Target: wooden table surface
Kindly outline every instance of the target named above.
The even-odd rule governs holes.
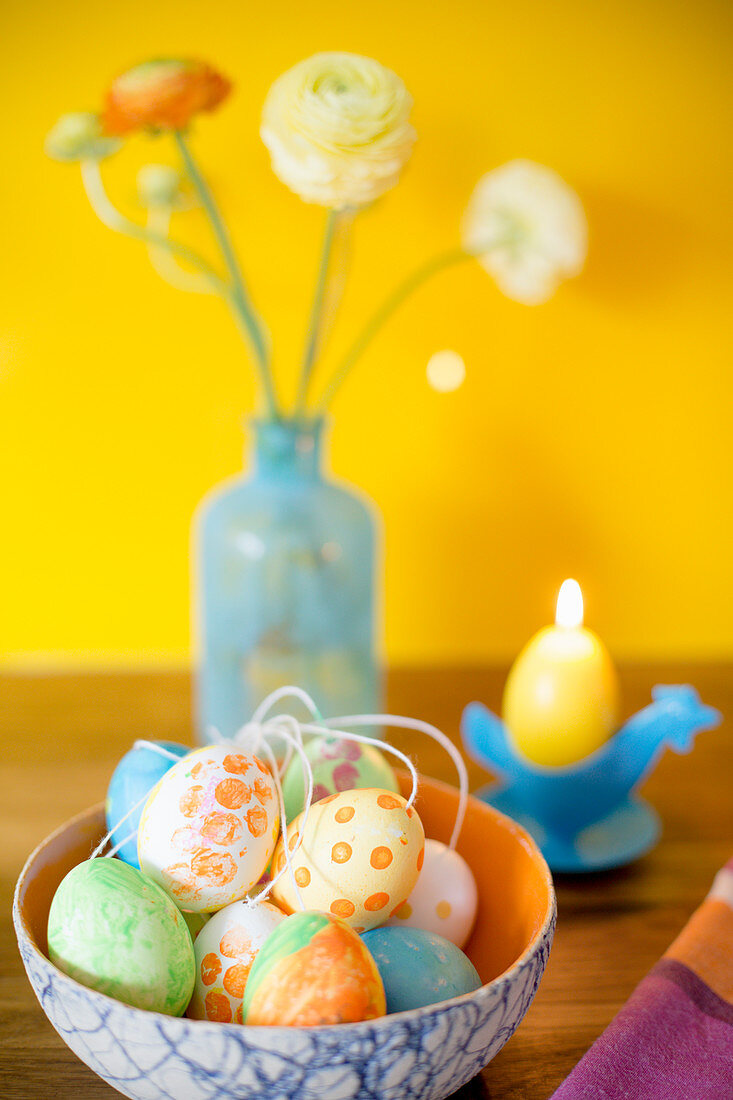
[[[585,877],[557,876],[558,926],[549,964],[535,1001],[517,1033],[481,1075],[457,1094],[461,1099],[542,1100],[549,1097],[679,931],[707,891],[715,873],[733,851],[733,726],[729,719],[720,729],[700,734],[690,757],[667,752],[644,790],[664,818],[664,835],[657,848],[630,868]],[[8,676],[0,680],[0,789],[2,922],[0,984],[0,1096],[7,1100],[108,1100],[118,1094],[87,1069],[62,1043],[40,1010],[22,969],[10,917],[13,884],[27,855],[44,836],[80,810],[102,799],[115,763],[137,736],[191,741],[189,678],[181,672],[50,677]],[[387,702],[392,712],[425,718],[456,738],[462,706],[476,697],[497,710],[506,671],[501,669],[395,671],[388,677]],[[625,714],[647,704],[653,683],[694,682],[705,702],[733,715],[733,666],[670,666],[621,669]],[[417,736],[394,734],[393,743],[413,754],[424,773],[454,781],[442,750]],[[486,774],[470,765],[472,788],[486,782]]]

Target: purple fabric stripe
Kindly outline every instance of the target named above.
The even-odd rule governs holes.
[[[674,959],[662,958],[654,967],[651,973],[664,977],[673,982],[683,991],[701,1012],[733,1026],[733,1005],[719,996],[692,970],[684,964]],[[730,1090],[733,1097],[733,1083]]]
[[[689,993],[692,983],[675,968],[655,967],[638,986],[627,1003],[553,1096],[553,1100],[723,1100],[733,1096],[733,1028],[723,1020],[700,1009]]]

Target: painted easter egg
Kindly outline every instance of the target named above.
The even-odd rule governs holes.
[[[51,904],[48,922],[49,958],[59,969],[82,984],[132,1006],[175,1016],[184,1013],[194,987],[194,954],[191,938],[181,913],[160,887],[135,868],[119,860],[104,857],[86,861],[73,868],[60,883]]]
[[[384,926],[364,933],[362,938],[378,967],[384,986],[388,1013],[404,1011],[428,1005],[473,991],[481,986],[481,979],[468,957],[454,944],[437,934],[416,928]]]
[[[137,831],[143,809],[143,801],[160,779],[177,761],[168,755],[173,753],[176,758],[182,758],[191,751],[189,747],[171,741],[152,741],[134,747],[123,756],[114,771],[107,792],[105,811],[107,829],[111,832],[111,845],[117,845],[120,841],[127,840],[117,851],[119,858],[139,869],[137,850]],[[160,752],[151,746],[157,746],[164,751]],[[138,808],[127,816],[139,802]]]
[[[194,993],[187,1012],[189,1018],[242,1023],[242,1003],[249,974],[256,956],[266,939],[285,918],[285,914],[277,907],[267,901],[254,905],[239,900],[215,913],[196,939],[195,946],[196,978]]]
[[[337,737],[315,736],[306,743],[305,751],[312,768],[314,784],[313,801],[318,801],[330,794],[357,788],[379,788],[398,793],[399,788],[394,772],[384,757],[375,746],[351,742]],[[283,780],[283,793],[287,821],[293,820],[305,807],[305,788],[302,763],[299,757],[295,756],[287,768]]]
[[[145,804],[138,834],[138,852],[141,869],[163,888],[181,908],[196,912],[217,910],[243,897],[261,876],[270,860],[280,827],[276,790],[270,770],[258,758],[224,745],[210,745],[192,753],[171,768],[156,785]]]
[[[299,897],[308,910],[319,910],[340,917],[359,932],[382,923],[406,900],[418,879],[424,855],[424,830],[418,814],[402,796],[383,790],[371,788],[362,790],[351,790],[330,796],[311,806],[306,819],[303,842],[295,851],[302,815],[298,816],[288,827],[288,846],[291,853],[297,894],[290,874],[286,873],[274,884],[272,897],[288,913],[301,907]],[[276,848],[273,865],[277,873],[285,866],[284,839],[282,835]]]
[[[478,893],[474,876],[464,858],[437,839],[426,839],[424,863],[418,880],[408,898],[395,912],[387,923],[391,925],[413,927],[437,933],[462,948],[468,940],[475,921],[478,903]]]
[[[370,1020],[385,1014],[384,990],[377,968],[362,940],[344,921],[324,913],[298,912],[286,918],[270,936],[258,953],[250,972],[245,992],[243,1011],[245,1023],[254,1025],[315,1026]]]

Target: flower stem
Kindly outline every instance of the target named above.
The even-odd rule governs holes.
[[[339,216],[337,211],[329,209],[327,213],[316,285],[310,316],[306,341],[301,369],[295,412],[296,418],[305,414],[307,395],[314,364],[321,344],[323,319],[323,310],[326,293],[333,240]]]
[[[331,401],[352,368],[381,328],[413,292],[434,275],[447,268],[463,261],[474,258],[472,254],[460,248],[455,248],[439,254],[424,263],[409,275],[398,285],[369,319],[337,367],[319,402],[319,412],[323,412]]]
[[[121,214],[109,199],[105,190],[98,161],[90,159],[80,163],[83,186],[93,210],[105,226],[114,231],[144,242],[151,246],[164,249],[195,267],[205,275],[220,294],[227,295],[229,290],[206,261],[193,250],[159,233],[143,228]]]
[[[261,323],[250,301],[238,261],[226,227],[222,219],[207,183],[199,169],[182,131],[175,130],[173,135],[188,174],[206,213],[225,262],[231,280],[233,305],[242,329],[251,343],[262,383],[269,415],[276,420],[279,416],[278,404],[268,360],[268,353]]]
[[[229,295],[229,290],[217,277],[216,282],[220,283],[220,290],[207,274],[191,272],[178,265],[170,249],[148,240],[147,245],[148,255],[153,269],[163,280],[176,289],[200,294],[219,293],[227,299]],[[149,207],[147,229],[157,237],[164,237],[167,241],[170,224],[171,207]]]

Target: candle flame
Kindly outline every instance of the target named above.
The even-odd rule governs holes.
[[[577,628],[583,624],[583,598],[581,589],[577,581],[573,579],[566,579],[562,584],[557,598],[555,622],[557,626],[568,628]]]

